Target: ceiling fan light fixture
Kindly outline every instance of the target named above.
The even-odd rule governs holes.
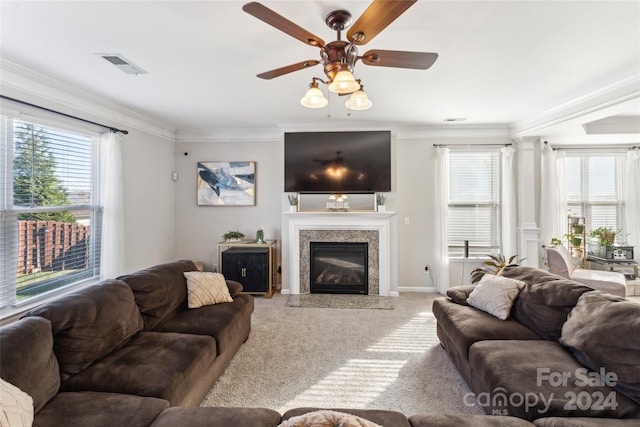
[[[310,86],[303,98],[301,98],[300,103],[305,107],[314,109],[318,108],[322,108],[328,105],[328,101],[327,99],[319,88],[317,83],[313,82]]]
[[[346,70],[340,70],[335,76],[332,82],[328,86],[331,91],[335,93],[342,94],[348,94],[356,91],[360,89],[360,85],[355,79],[353,75],[350,71]]]
[[[360,89],[352,93],[345,103],[346,107],[352,110],[365,110],[371,108],[373,104],[371,100],[368,97],[364,90]]]

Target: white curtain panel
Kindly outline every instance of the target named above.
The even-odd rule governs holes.
[[[514,158],[515,151],[511,146],[501,148],[501,168],[502,172],[501,191],[501,225],[502,253],[507,257],[517,254],[516,206],[515,183]]]
[[[543,143],[542,147],[541,170],[541,193],[539,218],[540,226],[540,234],[541,244],[545,245],[549,245],[552,237],[561,238],[562,232],[562,221],[566,219],[567,209],[566,179],[564,162],[565,156],[564,152],[555,150],[547,143]]]
[[[436,290],[441,293],[445,293],[449,286],[448,236],[447,227],[448,218],[449,186],[450,175],[449,170],[449,149],[445,147],[436,147],[436,162],[435,169],[436,191],[435,225],[437,228],[435,235],[436,261],[435,266]]]
[[[640,149],[636,147],[627,151],[626,174],[626,214],[626,223],[627,241],[630,246],[634,246],[638,252],[640,244]]]
[[[124,273],[125,264],[124,225],[123,177],[122,156],[122,142],[119,134],[111,132],[100,136],[99,143],[101,152],[102,190],[103,209],[101,251],[101,279],[114,278]]]

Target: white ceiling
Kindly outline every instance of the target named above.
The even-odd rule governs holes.
[[[512,125],[522,123],[600,89],[640,73],[640,1],[419,1],[361,50],[378,49],[437,52],[440,56],[432,68],[425,71],[356,65],[355,76],[361,78],[374,105],[370,110],[352,113],[348,118],[343,98],[331,97],[329,109],[309,110],[298,104],[313,76],[323,77],[321,65],[271,80],[258,79],[255,74],[308,59],[319,59],[318,49],[302,43],[242,11],[242,1],[1,1],[0,57],[139,112],[178,130],[229,128],[263,128],[330,123],[389,123],[420,126],[443,125],[446,118],[468,118],[468,125]],[[266,0],[262,3],[328,42],[335,39],[335,33],[324,25],[324,15],[337,8],[348,9],[356,19],[371,2],[346,0],[280,1]],[[123,73],[95,53],[119,53],[149,73],[135,76]],[[624,116],[640,114],[636,103]]]

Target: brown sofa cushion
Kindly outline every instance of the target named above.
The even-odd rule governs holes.
[[[146,427],[165,409],[170,406],[166,400],[154,398],[112,393],[80,392],[67,393],[63,392],[56,395],[36,416],[34,422],[34,427],[59,427],[63,426],[84,427],[111,426]]]
[[[412,427],[531,427],[534,425],[527,421],[513,417],[503,416],[467,415],[431,414],[420,414],[409,417]]]
[[[183,273],[197,270],[195,264],[188,260],[174,262],[158,265],[117,278],[127,283],[133,291],[137,305],[144,321],[144,330],[151,330],[166,320],[174,316],[179,312],[187,309],[187,289],[186,280]]]
[[[513,306],[511,314],[513,318],[531,329],[546,340],[558,341],[563,326],[568,314],[573,308],[582,294],[594,290],[569,279],[564,279],[540,269],[532,267],[520,266],[502,269],[500,275],[525,282],[525,286],[521,291]]]
[[[235,351],[238,344],[237,340],[244,342],[250,329],[251,315],[254,309],[254,298],[250,295],[242,294],[236,296],[232,303],[209,305],[194,309],[184,310],[156,327],[157,332],[174,332],[190,334],[209,335],[216,339],[218,354]]]
[[[479,398],[479,402],[487,414],[499,413],[530,420],[551,416],[572,417],[630,418],[638,415],[640,407],[621,392],[602,384],[585,384],[577,370],[587,370],[563,346],[556,342],[542,340],[518,341],[501,340],[478,342],[471,347],[469,354],[469,362],[475,369],[471,383],[471,387]],[[604,399],[611,396],[609,400]]]
[[[602,426],[611,427],[636,427],[639,425],[640,421],[636,419],[610,419],[579,417],[549,417],[545,418],[534,420],[534,425],[540,427],[604,427]]]
[[[467,359],[469,350],[474,343],[484,340],[514,339],[527,340],[540,340],[539,336],[529,329],[513,319],[501,320],[487,313],[473,307],[456,304],[445,298],[435,298],[432,304],[432,310],[438,324],[451,340],[457,351]]]
[[[48,401],[56,395],[60,386],[59,366],[53,350],[53,338],[50,321],[40,317],[29,317],[0,328],[0,377],[6,381],[14,385],[32,397],[35,412],[39,411]]]
[[[274,410],[263,408],[223,407],[174,407],[163,411],[153,423],[148,427],[176,427],[180,426],[197,427],[276,427],[280,421],[280,414]]]
[[[640,405],[640,304],[598,290],[582,294],[563,327],[560,343],[566,346],[579,361],[594,371],[604,369],[607,374],[616,375],[616,387]]]
[[[214,338],[206,336],[165,332],[140,332],[123,347],[62,383],[62,391],[98,391],[156,397],[168,400],[172,406],[179,406],[190,399],[190,393],[203,378],[216,356],[216,343]]]
[[[134,301],[131,289],[120,280],[107,280],[55,300],[28,312],[25,316],[38,316],[46,318],[51,321],[54,338],[54,350],[60,364],[62,381],[86,368],[93,363],[125,344],[128,340],[142,329],[142,319]]]

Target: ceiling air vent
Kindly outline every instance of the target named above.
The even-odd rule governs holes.
[[[147,71],[144,70],[126,59],[119,54],[97,54],[115,66],[122,71],[128,74],[136,75],[141,74],[147,74]]]

